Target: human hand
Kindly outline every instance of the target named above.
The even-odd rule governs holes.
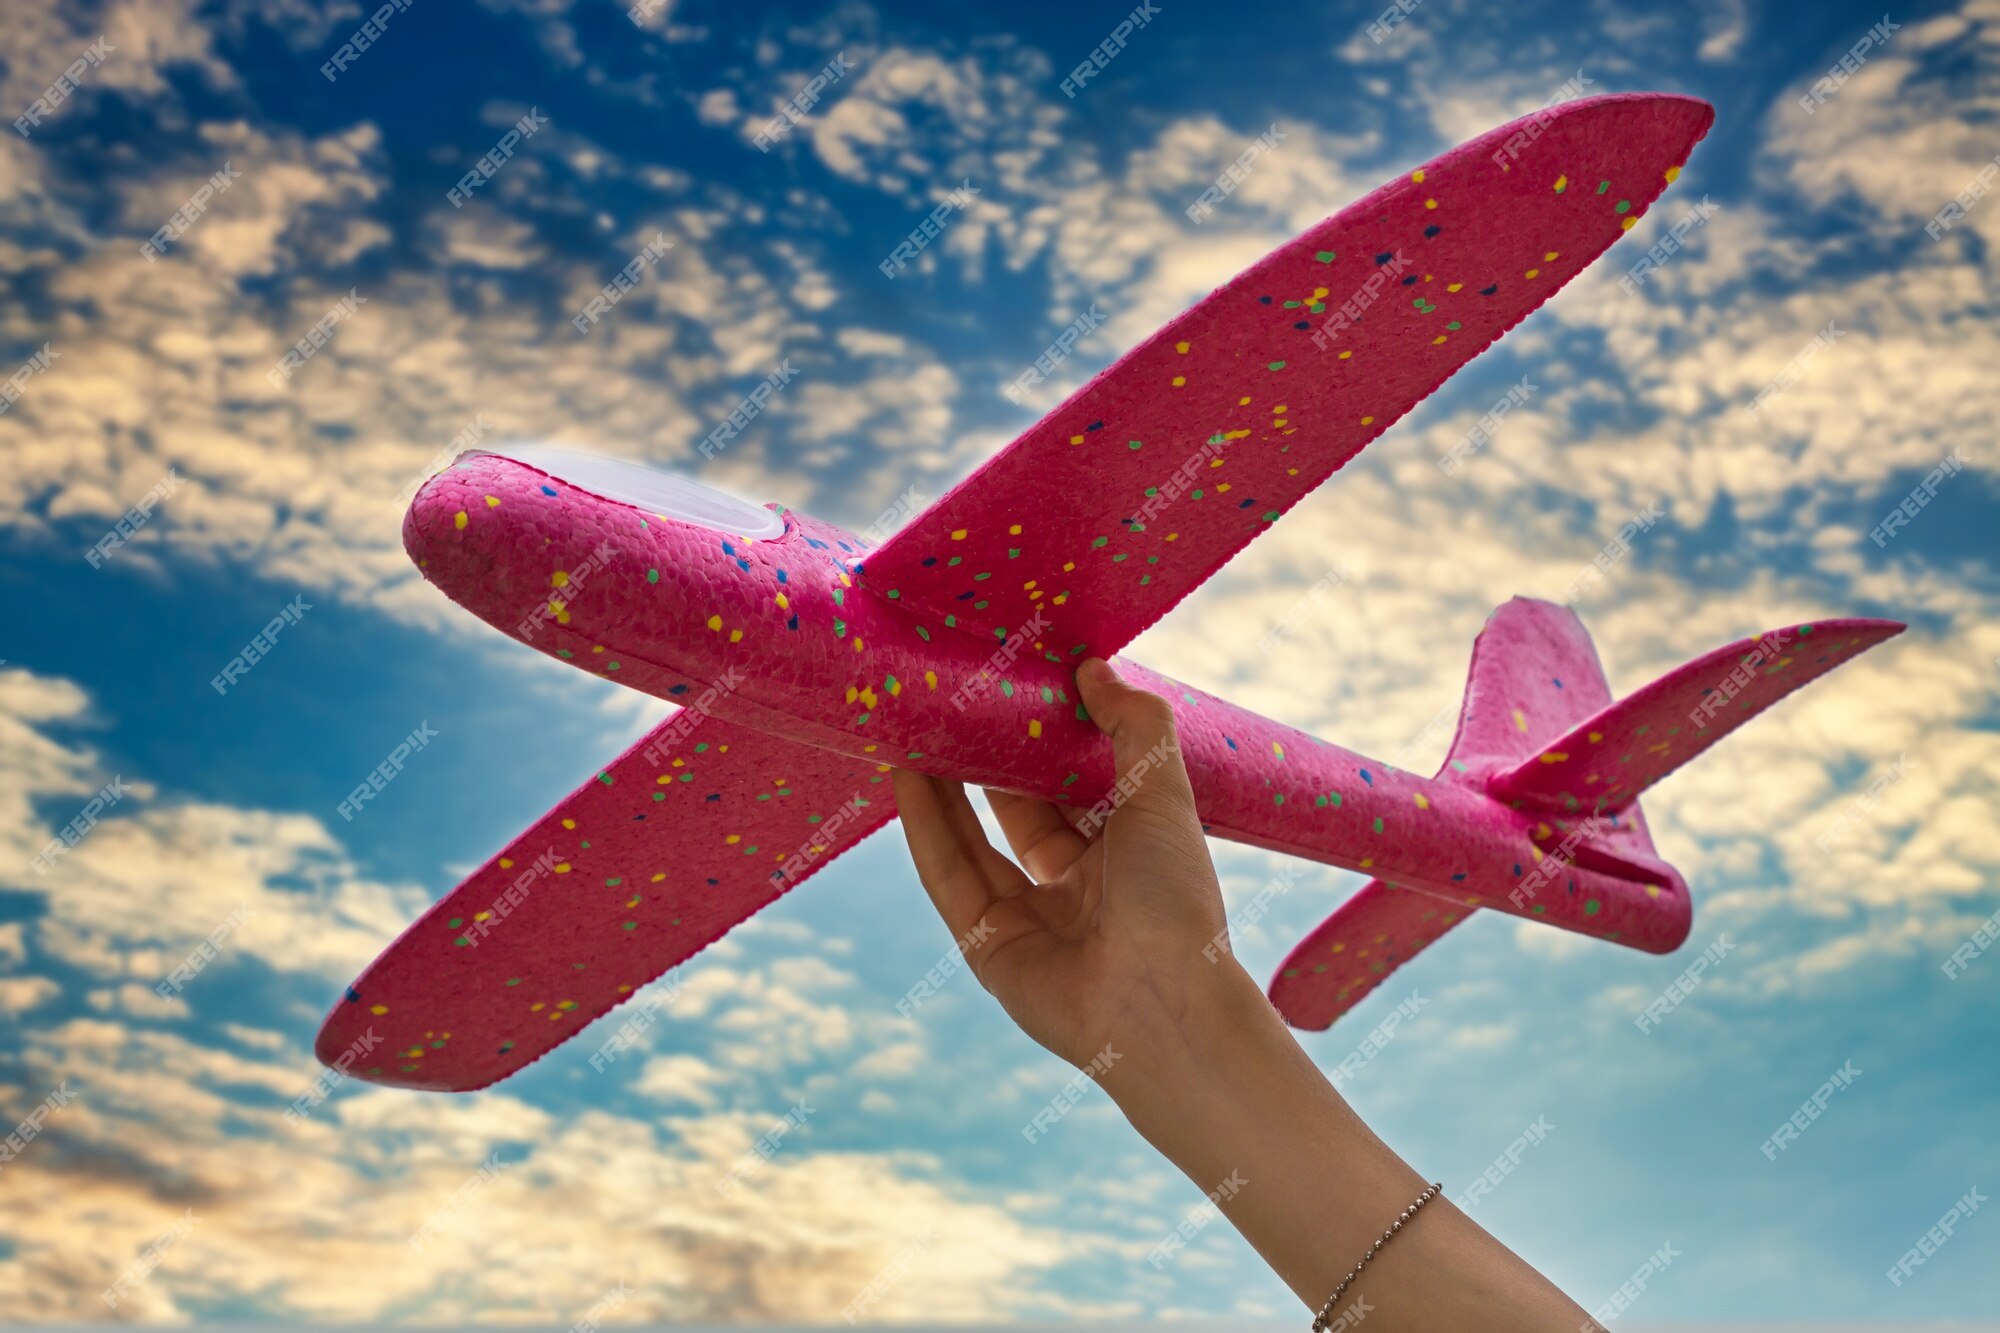
[[[1091,719],[1112,740],[1116,766],[1131,794],[1096,828],[1083,810],[998,791],[987,794],[1019,866],[991,845],[962,785],[901,769],[893,774],[900,817],[921,879],[948,927],[963,944],[970,969],[1024,1031],[1047,1049],[1081,1068],[1121,1042],[1136,1045],[1187,1030],[1193,1011],[1258,989],[1223,946],[1224,908],[1166,700],[1123,682],[1106,662],[1091,658],[1077,670],[1077,687]]]

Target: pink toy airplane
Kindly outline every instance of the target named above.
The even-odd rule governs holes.
[[[422,916],[345,991],[318,1035],[319,1058],[366,1079],[415,1089],[476,1090],[518,1071],[779,897],[895,817],[888,772],[901,766],[1091,809],[1113,788],[1110,748],[1076,702],[1073,665],[1120,650],[1446,379],[1608,249],[1670,183],[1713,119],[1707,103],[1673,95],[1579,99],[1491,132],[1388,184],[1268,256],[1136,347],[879,547],[781,506],[761,507],[632,464],[551,450],[469,451],[421,488],[405,517],[405,545],[428,579],[488,624],[549,654],[684,707],[565,799]],[[1322,1029],[1447,930],[1485,908],[1660,954],[1680,945],[1691,924],[1687,884],[1656,856],[1636,800],[1644,790],[1788,693],[1902,629],[1891,620],[1823,620],[1722,647],[1615,703],[1586,632],[1567,608],[1518,598],[1495,611],[1475,644],[1460,730],[1435,778],[1400,772],[1124,661],[1119,671],[1174,702],[1186,765],[1210,834],[1376,876],[1289,955],[1270,993],[1292,1024]]]

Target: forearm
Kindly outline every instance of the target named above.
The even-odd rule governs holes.
[[[1304,1053],[1246,973],[1227,957],[1214,966],[1202,962],[1189,993],[1200,998],[1185,1013],[1137,1032],[1102,1082],[1136,1129],[1207,1193],[1308,1308],[1316,1311],[1353,1266],[1428,1183],[1369,1130]],[[1572,1331],[1588,1324],[1584,1311],[1442,1197],[1435,1197],[1380,1251],[1342,1297],[1342,1309],[1361,1299],[1378,1332],[1480,1329]]]

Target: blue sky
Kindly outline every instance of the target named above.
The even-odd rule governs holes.
[[[1967,1190],[2000,1184],[1991,1039],[2000,957],[1942,966],[1999,907],[2000,615],[1992,198],[1932,239],[1924,227],[2000,153],[2000,5],[1916,6],[1809,112],[1798,102],[1884,15],[1864,6],[1418,4],[1376,42],[1371,7],[1166,4],[1074,99],[1058,86],[1130,6],[663,5],[642,18],[593,0],[414,1],[333,81],[319,72],[367,11],[291,0],[130,0],[0,13],[0,104],[11,122],[102,34],[111,48],[31,133],[0,136],[0,380],[48,344],[58,354],[0,417],[0,596],[0,1119],[14,1125],[63,1087],[75,1094],[0,1172],[0,1317],[105,1318],[101,1292],[170,1235],[118,1311],[145,1320],[575,1320],[623,1283],[619,1320],[825,1320],[888,1270],[878,1320],[1296,1319],[1294,1301],[1220,1222],[1161,1272],[1145,1256],[1201,1199],[1093,1096],[1032,1146],[1019,1130],[1069,1079],[962,974],[908,1018],[894,1004],[949,946],[893,835],[880,836],[689,966],[642,1045],[601,1074],[567,1050],[487,1093],[453,1100],[344,1084],[298,1126],[281,1114],[317,1077],[310,1036],[337,989],[420,909],[667,709],[503,641],[422,584],[400,549],[398,496],[462,430],[623,453],[861,529],[911,487],[932,498],[1127,347],[1279,242],[1402,170],[1571,88],[1692,92],[1719,114],[1680,181],[1630,237],[1135,645],[1132,657],[1351,747],[1419,769],[1441,760],[1474,633],[1514,593],[1557,598],[1632,513],[1656,503],[1668,514],[1578,605],[1620,692],[1728,639],[1827,614],[1893,615],[1912,631],[1791,701],[1646,798],[1657,841],[1697,895],[1689,946],[1656,959],[1493,918],[1470,922],[1307,1049],[1330,1069],[1414,991],[1423,1007],[1345,1088],[1371,1125],[1456,1195],[1538,1118],[1553,1126],[1474,1212],[1592,1308],[1667,1241],[1680,1253],[1630,1313],[1640,1320],[1996,1318],[2000,1219],[1982,1210],[1898,1286],[1884,1275]],[[1312,867],[1253,924],[1239,915],[1284,861],[1217,843],[1243,957],[1262,976],[1359,881]],[[439,737],[352,823],[334,806],[403,735],[426,722]],[[676,246],[586,337],[569,317],[657,233]],[[876,267],[926,212],[967,180],[980,194],[896,280]],[[797,373],[750,429],[712,460],[694,446],[781,362]],[[1104,322],[1026,402],[1002,393],[1059,332],[1095,305]],[[114,776],[130,789],[46,877],[28,862]],[[1456,475],[1435,463],[1523,375],[1537,388]],[[1653,1033],[1632,1021],[1698,953],[1726,936],[1732,948]],[[298,596],[310,607],[226,696],[209,679]],[[1704,198],[1718,207],[1638,292],[1617,277]],[[1274,123],[1285,135],[1201,224],[1183,210]],[[767,153],[755,133],[837,55],[851,67]],[[1887,545],[1867,535],[1954,448],[1965,464]],[[1774,1161],[1759,1148],[1837,1069],[1862,1071]],[[265,372],[350,290],[365,299],[288,381]],[[547,118],[460,208],[445,193],[530,112]],[[151,262],[139,249],[225,162],[239,175]],[[170,472],[182,483],[98,569],[83,554]],[[179,996],[153,988],[241,906],[253,913]],[[801,1099],[814,1109],[728,1197],[713,1188]]]

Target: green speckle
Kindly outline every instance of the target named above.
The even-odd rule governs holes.
[[[560,657],[566,659],[573,659],[574,655],[572,651],[565,649],[558,649],[556,654]]]
[[[522,979],[518,977],[514,977],[508,979],[504,984],[509,987],[518,986]]]
[[[926,642],[930,642],[931,638],[929,631],[924,626],[917,626],[916,631],[920,638]]]
[[[1375,817],[1372,821],[1372,831],[1377,834],[1384,833],[1384,820],[1380,817]]]
[[[844,590],[837,587],[832,590],[832,595],[833,601],[836,606],[840,606],[844,605]]]
[[[1623,214],[1629,211],[1631,206],[1630,201],[1622,199],[1615,205],[1615,213]]]
[[[1316,261],[1324,264],[1333,262],[1337,257],[1337,253],[1330,251],[1323,250],[1316,252],[1315,257]]]
[[[954,614],[947,614],[944,618],[945,625],[949,628],[956,628],[956,619]]]
[[[1007,553],[1009,559],[1018,559],[1021,553],[1021,548],[1009,548]]]
[[[453,917],[447,923],[449,929],[456,929],[460,927],[463,921],[462,917]]]
[[[649,568],[646,576],[649,584],[656,584],[659,580],[659,571],[655,568]]]
[[[1275,522],[1281,516],[1280,511],[1274,510],[1269,510],[1262,516],[1266,522]]]
[[[1080,779],[1080,774],[1072,772],[1063,780],[1061,785],[1066,788],[1073,784]]]
[[[1607,180],[1601,180],[1596,190],[1597,195],[1602,195],[1606,193],[1610,187],[1610,182]]]
[[[1268,363],[1267,369],[1274,372],[1284,369],[1288,363],[1283,360],[1279,360]]]
[[[693,748],[695,753],[699,754],[704,753],[710,748],[707,742],[697,742]]]
[[[618,887],[622,882],[622,878],[618,877],[607,877],[604,882],[607,887]]]
[[[1108,544],[1108,537],[1100,535],[1092,541],[1092,549],[1096,549],[1101,548]]]
[[[1009,681],[1003,679],[1000,683],[1000,689],[1004,697],[1012,698],[1015,692],[1013,684]]]
[[[636,930],[638,922],[634,921],[627,921],[622,924],[622,929],[628,931]]]
[[[1074,708],[1074,715],[1077,720],[1081,721],[1085,721],[1089,720],[1089,716],[1085,707],[1082,703],[1077,703]]]
[[[1586,916],[1596,915],[1602,909],[1599,900],[1592,898],[1585,901],[1583,910]]]
[[[962,563],[964,557],[960,556],[952,556],[947,563],[948,567],[955,567]]]
[[[1042,702],[1046,704],[1054,702],[1054,692],[1050,687],[1042,686],[1039,692]]]
[[[608,786],[613,785],[614,781],[613,777],[607,772],[601,772],[598,776],[599,781]]]
[[[607,663],[606,671],[615,671],[621,669],[621,664],[615,660]]]

